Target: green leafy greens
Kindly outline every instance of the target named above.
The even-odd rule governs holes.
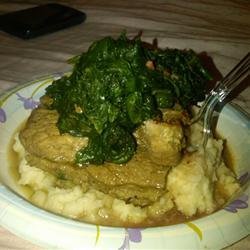
[[[61,133],[68,133],[74,136],[82,137],[87,136],[89,140],[88,145],[77,152],[75,158],[76,164],[81,166],[88,163],[101,164],[105,161],[113,162],[118,164],[128,162],[136,151],[136,142],[132,132],[144,121],[161,115],[160,108],[171,108],[177,103],[185,107],[204,99],[205,82],[211,78],[202,66],[196,54],[191,50],[168,49],[164,50],[146,48],[140,38],[129,40],[123,33],[117,40],[107,37],[92,44],[87,52],[73,58],[69,61],[74,65],[72,74],[55,81],[46,90],[46,95],[54,99],[48,108],[58,110],[59,118],[57,125]]]

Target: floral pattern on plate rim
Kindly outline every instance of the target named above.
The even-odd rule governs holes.
[[[238,209],[243,209],[248,208],[248,203],[249,197],[248,195],[243,193],[243,194],[236,199],[229,203],[224,209],[225,210],[229,212],[236,213],[238,212]],[[246,172],[246,173],[239,177],[238,180],[241,186],[245,185],[250,180],[250,176],[249,172]]]
[[[28,84],[23,86],[17,87],[15,88],[6,95],[5,94],[2,98],[0,95],[0,123],[5,123],[7,119],[7,115],[6,112],[3,107],[4,103],[12,96],[15,94],[18,98],[19,101],[23,102],[23,107],[26,109],[32,109],[36,108],[39,104],[39,101],[34,100],[34,96],[43,86],[48,84],[48,83],[52,82],[53,79],[57,77],[61,77],[62,75],[62,73],[55,73],[54,75],[45,77],[45,78],[43,82],[37,86],[30,96],[31,97],[25,97],[21,95],[18,91],[26,87],[40,82],[43,79],[40,79],[27,83]]]

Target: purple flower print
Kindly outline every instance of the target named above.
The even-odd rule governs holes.
[[[227,211],[234,213],[238,212],[237,208],[238,209],[241,209],[248,208],[248,203],[247,203],[249,198],[248,195],[244,194],[238,198],[237,199],[233,201],[224,208]],[[249,180],[250,178],[250,176],[248,172],[246,172],[246,173],[241,176],[240,176],[238,180],[241,186],[245,185]]]
[[[248,207],[248,203],[247,202],[249,197],[247,196],[249,195],[244,194],[238,198],[237,199],[233,201],[224,208],[226,211],[234,213],[238,212],[237,208],[238,209],[243,209]]]
[[[26,98],[22,96],[18,93],[15,94],[18,96],[18,100],[22,101],[24,105],[24,108],[27,109],[33,109],[37,107],[39,103],[40,102],[34,101],[32,97]]]
[[[125,229],[125,236],[122,246],[117,250],[129,250],[130,248],[130,241],[133,242],[137,243],[141,242],[142,238],[141,231],[143,229],[135,228],[127,228],[129,229]]]
[[[127,230],[129,237],[130,241],[138,243],[139,241],[140,243],[142,239],[141,230],[142,229],[129,228]]]
[[[3,123],[5,122],[7,118],[6,115],[5,111],[1,108],[0,109],[0,122]]]
[[[240,177],[239,178],[238,180],[241,186],[242,186],[247,183],[250,179],[250,174],[247,172]]]

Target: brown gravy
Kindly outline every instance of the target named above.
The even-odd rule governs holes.
[[[33,191],[31,187],[20,185],[18,183],[19,178],[20,180],[19,168],[20,160],[18,154],[14,151],[13,146],[15,142],[15,135],[25,126],[26,120],[20,124],[16,129],[12,136],[8,146],[8,162],[10,163],[9,166],[9,173],[11,177],[14,181],[18,187],[18,191],[19,191],[21,195],[28,199],[33,193]]]

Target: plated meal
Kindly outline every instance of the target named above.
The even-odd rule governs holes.
[[[224,206],[231,197],[241,189],[232,167],[225,158],[225,144],[222,138],[210,138],[205,149],[202,144],[202,124],[198,123],[189,125],[198,103],[204,100],[208,82],[212,79],[209,73],[204,67],[193,50],[161,49],[145,44],[139,37],[130,40],[123,34],[117,39],[107,37],[92,44],[88,51],[69,60],[73,67],[72,73],[55,80],[46,89],[39,103],[15,134],[12,146],[17,160],[18,184],[27,188],[23,195],[36,205],[44,209],[75,219],[100,225],[124,227],[149,227],[175,224],[211,214]]]

